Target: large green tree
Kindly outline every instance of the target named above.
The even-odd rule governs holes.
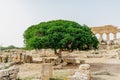
[[[30,26],[24,33],[24,41],[26,49],[39,49],[46,48],[44,49],[50,48],[54,50],[55,54],[59,57],[61,57],[61,51],[66,50],[73,51],[75,49],[79,50],[92,49],[97,49],[99,41],[98,43],[98,41],[96,37],[88,26],[84,25],[81,25],[73,21],[63,20],[54,20],[46,22],[42,22],[39,24]]]

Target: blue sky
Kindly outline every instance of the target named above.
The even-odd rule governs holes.
[[[120,9],[119,11],[120,5],[119,6],[120,0],[0,0],[0,45],[5,46],[11,45],[20,46],[18,47],[24,46],[23,41],[23,34],[26,29],[30,26],[34,24],[37,24],[41,22],[56,19],[62,19],[75,21],[82,25],[83,24],[85,24],[89,26],[100,26],[109,24],[117,26],[120,28]]]

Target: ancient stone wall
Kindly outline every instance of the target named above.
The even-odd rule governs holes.
[[[103,40],[103,36],[104,32],[106,35],[106,40],[108,44],[110,40],[110,33],[114,34],[113,35],[114,40],[118,39],[117,38],[117,33],[120,32],[120,28],[119,30],[116,26],[110,25],[104,25],[106,26],[93,27],[91,28],[92,32],[96,35],[97,34],[101,35],[100,36],[99,40],[100,42],[105,40]]]
[[[20,69],[13,66],[12,67],[5,69],[0,70],[0,80],[17,80],[19,78],[17,77],[19,70]]]
[[[27,63],[31,63],[33,59],[32,60],[32,55],[25,53],[27,52],[22,50],[16,49],[18,50],[11,50],[3,51],[1,55],[0,56],[0,63],[14,62],[15,63],[25,63],[23,62]]]

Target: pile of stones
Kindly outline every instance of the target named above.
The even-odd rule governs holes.
[[[78,70],[75,71],[73,75],[68,77],[68,80],[91,80],[90,66],[89,64],[84,64],[80,65]]]
[[[11,66],[12,64],[11,63],[7,64],[1,63],[0,66],[0,80],[17,80],[18,78],[18,76],[19,68],[15,67],[16,66]]]

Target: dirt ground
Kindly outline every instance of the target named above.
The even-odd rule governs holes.
[[[120,60],[115,59],[111,59],[95,58],[90,58],[88,59],[83,59],[87,62],[85,63],[89,63],[91,66],[92,79],[95,80],[120,80]],[[40,74],[41,64],[35,63],[27,63],[19,65],[16,66],[20,68],[20,70],[19,74],[18,74],[20,78],[30,78],[25,80],[30,80],[36,76],[39,76]],[[53,75],[54,78],[67,78],[65,77],[69,76],[70,72],[71,71],[75,69],[78,69],[79,64],[78,66],[68,65],[70,66],[67,66],[60,70],[54,70]]]
[[[91,72],[95,75],[91,75],[93,76],[93,80],[120,80],[120,60],[114,59],[100,59],[102,58],[98,59],[92,58],[94,59],[88,59],[85,61],[91,65]]]

